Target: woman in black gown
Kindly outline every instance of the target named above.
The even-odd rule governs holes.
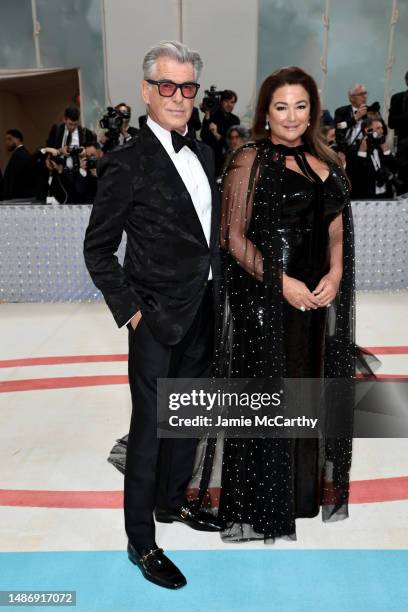
[[[291,67],[276,71],[264,81],[259,94],[253,132],[255,141],[244,146],[235,153],[224,176],[222,191],[223,212],[222,245],[225,249],[224,322],[219,337],[216,358],[217,375],[221,377],[351,378],[355,375],[353,234],[347,181],[337,156],[319,139],[320,105],[317,87],[313,79],[299,68]],[[296,538],[295,521],[296,517],[314,517],[323,508],[323,520],[332,521],[347,517],[351,438],[229,438],[224,441],[219,515],[227,524],[222,538],[228,541],[252,539],[272,541],[277,537]],[[204,465],[207,472],[214,453],[214,441],[208,441]],[[344,419],[350,419],[350,412],[344,408]]]

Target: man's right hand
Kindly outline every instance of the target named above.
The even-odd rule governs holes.
[[[132,326],[133,331],[135,331],[142,317],[142,315],[141,311],[139,311],[131,318],[130,322],[131,328]]]
[[[365,103],[358,108],[356,115],[355,113],[355,119],[358,121],[367,115],[367,106]]]
[[[367,152],[368,148],[367,143],[367,137],[365,136],[362,140],[360,144],[359,151],[362,152]]]

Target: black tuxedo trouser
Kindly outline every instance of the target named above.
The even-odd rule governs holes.
[[[153,514],[154,506],[175,511],[185,502],[185,491],[193,472],[197,439],[157,439],[156,386],[158,378],[199,378],[208,376],[213,347],[214,325],[214,313],[212,283],[209,283],[192,324],[181,342],[173,346],[163,345],[155,339],[142,317],[134,332],[129,324],[129,358],[128,362],[129,380],[132,399],[132,412],[127,449],[124,489],[124,508],[126,533],[134,547],[142,547],[155,543],[155,528]]]

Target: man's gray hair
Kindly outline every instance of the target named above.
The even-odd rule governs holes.
[[[348,94],[350,96],[354,95],[356,91],[362,87],[362,88],[366,89],[366,87],[362,84],[359,83],[355,84],[349,89]]]
[[[144,79],[154,79],[157,60],[161,57],[166,57],[174,60],[180,63],[191,63],[193,66],[195,80],[198,80],[203,66],[203,63],[199,53],[190,49],[184,44],[177,41],[162,41],[150,48],[146,54],[143,61],[143,69]]]

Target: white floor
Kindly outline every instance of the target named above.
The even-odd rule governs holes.
[[[126,384],[6,392],[0,393],[0,497],[2,491],[122,491],[123,477],[105,459],[115,439],[127,432],[130,414],[130,395]],[[127,332],[117,328],[105,304],[0,304],[0,361],[69,355],[114,355],[127,353]],[[0,551],[97,550],[121,549],[125,547],[122,511],[118,509],[66,508],[0,506]],[[324,525],[319,518],[297,521],[297,542],[278,541],[275,545],[280,548],[408,548],[408,494],[405,500],[351,505],[349,520]],[[362,346],[408,346],[408,294],[365,293],[358,296],[357,341]],[[354,444],[352,480],[366,480],[408,476],[408,441],[404,439],[357,439]],[[127,375],[127,362],[123,361],[42,365],[12,365],[0,368],[0,381],[9,381],[84,376]],[[193,532],[181,525],[158,525],[157,541],[167,549],[259,548],[264,544],[224,545],[217,534]],[[408,352],[397,355],[381,355],[382,366],[378,373],[408,375]]]

